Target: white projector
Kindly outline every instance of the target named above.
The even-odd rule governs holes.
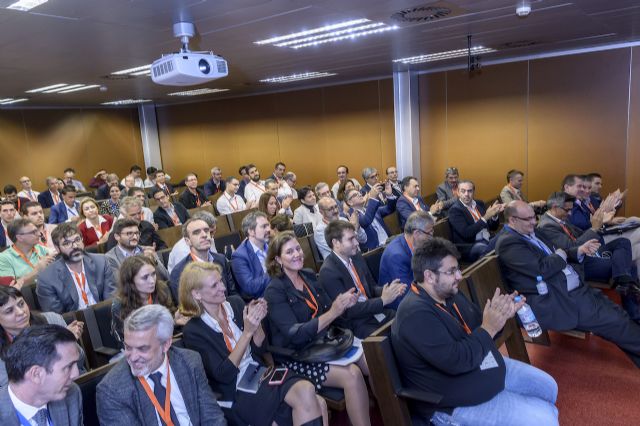
[[[202,84],[228,75],[228,68],[226,60],[212,53],[181,52],[172,54],[165,55],[161,58],[154,61],[151,67],[151,74],[153,82],[160,85],[179,86],[185,86]]]

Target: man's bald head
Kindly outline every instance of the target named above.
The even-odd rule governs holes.
[[[318,202],[318,206],[321,214],[326,220],[330,221],[338,219],[339,212],[336,201],[332,198],[328,197],[323,197]]]

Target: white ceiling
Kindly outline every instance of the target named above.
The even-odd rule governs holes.
[[[51,0],[29,12],[0,9],[0,98],[29,96],[30,100],[14,106],[19,109],[31,106],[96,106],[103,102],[126,98],[147,98],[160,103],[185,102],[185,98],[168,97],[167,93],[184,89],[154,85],[148,76],[114,82],[103,77],[114,71],[150,63],[162,54],[177,51],[181,45],[172,35],[172,23],[182,20],[192,20],[199,31],[192,50],[211,50],[228,60],[230,76],[198,87],[226,88],[228,92],[187,99],[191,101],[246,95],[256,93],[392,76],[394,59],[467,47],[467,34],[473,34],[473,44],[499,49],[482,57],[487,60],[614,43],[640,40],[640,3],[636,0],[577,0],[572,2],[557,0],[531,1],[532,11],[527,18],[517,18],[514,7],[523,0],[451,0],[443,1],[363,0],[181,0]],[[254,45],[254,41],[357,18],[399,25],[398,30],[345,41],[296,50],[280,47]],[[393,14],[402,10],[434,4],[448,6],[453,12],[450,16],[429,22],[405,23],[390,19]],[[80,83],[106,85],[108,90],[103,92],[96,89],[65,94],[24,94],[28,90],[57,83]],[[286,84],[263,84],[259,79],[309,71],[324,71],[338,74],[329,78]],[[419,70],[466,63],[466,57],[447,61],[412,66]],[[16,0],[0,0],[1,7]]]

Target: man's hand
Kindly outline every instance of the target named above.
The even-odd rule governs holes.
[[[546,201],[544,200],[540,200],[538,201],[530,202],[529,205],[535,208],[541,208],[545,206],[546,205]]]
[[[590,227],[595,231],[597,231],[602,228],[603,223],[604,221],[605,213],[603,209],[599,207],[591,216],[590,221],[592,226]]]
[[[371,186],[371,189],[368,194],[369,198],[372,199],[378,198],[378,196],[380,192],[378,189],[378,184]]]
[[[355,211],[353,211],[349,217],[349,221],[354,227],[357,232],[360,227],[358,213]]]
[[[444,206],[444,202],[439,200],[438,200],[430,207],[429,211],[432,215],[436,215],[440,213],[442,210]]]
[[[399,279],[395,279],[390,283],[384,285],[382,293],[381,298],[383,302],[383,306],[386,306],[394,301],[406,292],[407,286],[406,284],[401,283]]]
[[[293,200],[292,196],[287,196],[282,200],[281,205],[284,210],[288,209],[291,204]]]
[[[601,245],[598,239],[591,239],[578,247],[578,255],[583,255],[592,256],[597,252]]]
[[[504,326],[507,320],[513,316],[516,311],[512,295],[500,294],[500,289],[496,288],[493,298],[486,303],[483,314],[483,321],[481,327],[493,338]]]
[[[487,209],[485,215],[482,217],[487,221],[499,213],[504,210],[504,204],[501,204],[497,201]]]
[[[35,268],[39,273],[43,270],[50,264],[55,260],[55,257],[51,255],[47,255],[43,257],[36,263]]]

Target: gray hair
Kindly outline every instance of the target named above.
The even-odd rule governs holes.
[[[363,169],[362,174],[363,179],[366,181],[369,177],[377,172],[377,169],[371,167],[367,167]]]
[[[276,184],[277,186],[277,182],[273,179],[269,178],[270,179],[266,179],[264,183],[264,187],[266,188],[270,185],[272,184]]]
[[[329,185],[325,182],[320,182],[316,184],[314,188],[315,193],[318,194],[318,193],[324,186],[329,187]]]
[[[210,228],[216,225],[217,221],[215,217],[209,212],[203,211],[199,211],[192,215],[182,226],[181,232],[184,238],[189,238],[188,231],[188,226],[192,223],[196,221],[202,221],[206,223]]]
[[[221,171],[220,167],[216,166],[212,168],[210,172],[212,175],[215,172],[221,172]]]
[[[426,226],[430,225],[434,223],[434,219],[428,212],[422,211],[416,211],[411,213],[406,222],[404,229],[404,233],[408,235],[412,233],[416,230],[424,230]]]
[[[572,196],[562,191],[557,191],[549,195],[546,205],[549,210],[555,208],[563,208],[565,203],[570,202],[575,202],[575,197]]]
[[[153,326],[157,327],[156,332],[157,339],[161,342],[165,342],[171,339],[173,335],[174,325],[173,317],[168,309],[162,305],[154,304],[143,306],[133,311],[124,321],[124,330],[132,332],[150,330]]]
[[[296,177],[295,173],[291,172],[287,172],[284,176],[284,180],[291,180],[291,179]]]
[[[258,217],[263,217],[268,220],[267,215],[260,211],[256,210],[251,212],[244,217],[241,224],[241,228],[244,235],[247,236],[249,230],[255,230],[257,225],[257,221]]]
[[[130,211],[131,207],[137,207],[135,206],[142,208],[143,206],[143,202],[139,199],[133,196],[127,196],[121,200],[120,206],[120,210],[123,210],[128,213]]]

